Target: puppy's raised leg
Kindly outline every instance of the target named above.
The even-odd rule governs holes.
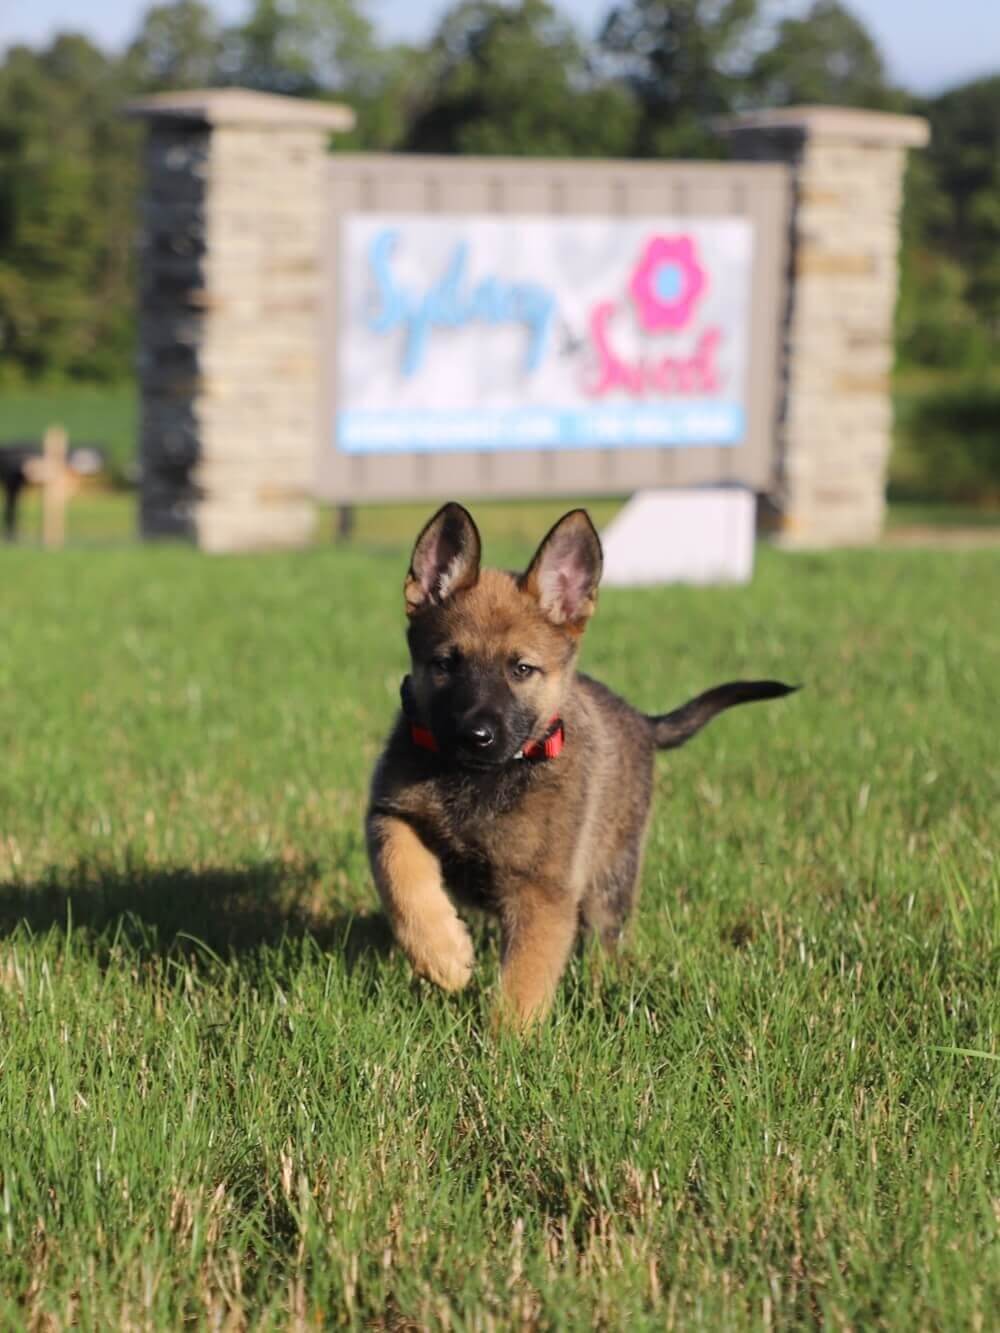
[[[566,892],[552,892],[536,886],[521,886],[502,912],[502,960],[500,1005],[497,1017],[501,1025],[523,1030],[544,1017],[550,1007],[559,981],[571,951],[578,927],[578,908]]]
[[[376,886],[396,938],[417,973],[449,991],[461,990],[469,981],[474,959],[472,941],[444,888],[439,860],[424,844],[410,825],[397,817],[374,815],[369,819],[367,833],[369,854]]]

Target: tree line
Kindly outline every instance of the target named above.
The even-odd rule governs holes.
[[[249,0],[244,21],[224,25],[202,0],[178,0],[150,7],[125,52],[105,52],[81,34],[60,33],[43,50],[15,45],[0,63],[0,381],[58,377],[113,381],[130,373],[133,344],[134,239],[140,129],[120,115],[128,98],[168,89],[236,85],[290,95],[346,101],[357,110],[357,129],[336,139],[333,149],[547,156],[718,157],[725,146],[711,131],[712,118],[738,110],[799,103],[824,103],[921,113],[932,121],[932,148],[912,162],[907,185],[898,344],[903,363],[965,369],[987,364],[1000,338],[1000,74],[922,101],[893,85],[873,36],[840,0],[816,0],[805,16],[773,20],[770,0],[613,0],[595,35],[586,38],[549,0],[461,0],[445,14],[428,43],[419,47],[381,42],[361,0]]]

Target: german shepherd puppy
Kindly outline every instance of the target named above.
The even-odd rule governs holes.
[[[467,984],[474,964],[472,943],[455,905],[485,909],[499,915],[502,944],[501,1022],[521,1028],[546,1014],[580,928],[594,932],[607,947],[616,944],[635,897],[650,806],[655,751],[680,746],[719,712],[736,704],[787,695],[791,687],[772,681],[730,683],[712,689],[664,716],[645,716],[575,667],[582,634],[595,608],[603,557],[598,536],[585,510],[570,511],[549,531],[523,575],[480,567],[481,543],[476,525],[464,507],[449,502],[432,517],[417,538],[404,588],[412,669],[402,684],[402,709],[374,774],[366,826],[373,877],[397,940],[417,973],[450,991]]]

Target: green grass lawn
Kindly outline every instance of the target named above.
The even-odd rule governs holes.
[[[67,509],[67,542],[76,549],[133,543],[139,530],[134,492],[90,490],[74,496]],[[350,546],[358,552],[384,552],[405,546],[429,515],[428,505],[368,505],[358,507]],[[574,501],[548,500],[480,503],[475,507],[486,531],[505,541],[526,544],[543,532]],[[941,529],[994,530],[1000,526],[1000,511],[900,502],[888,507],[885,534],[890,539],[904,529],[920,528],[927,531]],[[27,547],[39,545],[41,538],[41,503],[39,490],[28,490],[21,502],[19,518],[19,541]],[[584,502],[599,527],[606,526],[622,502],[618,499],[589,499]],[[321,515],[317,531],[317,544],[324,545],[334,540],[335,516],[328,508]]]
[[[1000,509],[956,505],[947,503],[897,501],[889,503],[886,514],[885,530],[890,534],[896,530],[908,527],[982,529],[995,529],[1000,527]]]
[[[61,385],[28,385],[20,388],[0,387],[0,442],[20,440],[41,440],[44,431],[51,425],[61,425],[67,430],[70,443],[87,443],[105,447],[112,474],[120,477],[135,463],[138,422],[138,405],[135,386],[131,383],[109,386],[70,383]]]
[[[402,545],[211,560],[175,547],[0,552],[0,1314],[2,1328],[595,1328],[990,1328],[1000,1307],[1000,882],[996,863],[998,628],[1000,565],[993,552],[878,551],[792,556],[764,549],[751,589],[607,591],[585,646],[585,666],[652,710],[733,675],[778,675],[807,685],[795,699],[727,714],[686,749],[662,760],[639,912],[623,959],[608,966],[588,951],[572,964],[551,1023],[526,1044],[489,1036],[497,941],[481,927],[479,974],[457,999],[414,982],[375,911],[360,831],[368,774],[394,710],[403,669]],[[527,554],[518,529],[488,552],[500,562]]]

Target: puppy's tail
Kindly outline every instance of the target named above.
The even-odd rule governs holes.
[[[796,691],[799,687],[766,680],[727,683],[706,691],[667,714],[649,717],[657,748],[664,750],[680,747],[719,713],[736,705],[757,701],[783,697]]]

